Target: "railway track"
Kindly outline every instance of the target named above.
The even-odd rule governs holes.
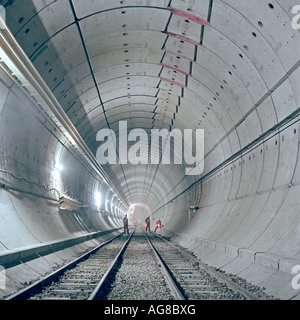
[[[134,233],[129,237],[124,238],[119,235],[102,244],[80,257],[49,275],[43,279],[35,283],[21,291],[7,298],[6,300],[94,300],[98,298],[99,293],[115,267],[121,258]]]
[[[14,295],[7,298],[7,300],[127,300],[219,300],[258,300],[258,298],[223,275],[205,265],[175,245],[153,233],[147,235],[143,231],[136,234],[134,230],[130,236],[117,236],[104,243],[60,269]]]
[[[152,248],[155,252],[157,257],[162,265],[169,283],[173,290],[173,294],[179,299],[184,300],[261,300],[256,296],[247,290],[231,280],[225,275],[216,271],[208,266],[202,263],[197,259],[175,245],[161,237],[152,233],[150,237],[145,234]]]

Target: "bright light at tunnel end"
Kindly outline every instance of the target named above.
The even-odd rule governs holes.
[[[151,217],[152,215],[150,208],[145,204],[143,203],[135,203],[131,204],[130,202],[128,210],[126,213],[130,222],[131,223],[137,225],[143,225],[144,221],[146,217]],[[139,210],[142,209],[142,211]]]
[[[186,166],[185,175],[199,175],[203,172],[204,166],[204,129],[184,129],[183,132],[179,129],[174,129],[170,130],[164,129],[152,129],[150,138],[145,130],[138,128],[128,131],[127,121],[120,121],[119,126],[118,135],[111,129],[106,128],[99,130],[96,137],[96,141],[102,142],[96,153],[96,158],[101,165],[109,164],[113,165],[118,164],[128,164],[128,162],[133,165],[142,164],[146,165],[171,164],[171,139],[173,139],[173,163]],[[118,150],[119,163],[117,163],[117,135],[118,139],[119,151]],[[131,146],[128,151],[128,142],[136,142]],[[192,149],[194,145],[196,150]],[[149,157],[149,149],[151,153]]]

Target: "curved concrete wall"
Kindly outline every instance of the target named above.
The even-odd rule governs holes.
[[[189,248],[206,263],[239,275],[254,283],[266,287],[269,292],[283,299],[295,298],[299,293],[291,287],[292,267],[300,263],[299,248],[299,188],[299,118],[295,117],[293,121],[271,134],[249,153],[240,157],[201,183],[202,188],[201,203],[187,194],[184,206],[181,198],[163,209],[168,213],[159,212],[158,216],[163,214],[170,219],[174,218],[178,226],[188,223],[187,227],[178,232],[172,223],[168,222],[170,235],[175,234],[174,240]],[[226,85],[227,92],[218,95],[217,102],[228,107],[235,103],[228,100],[231,94],[242,110],[239,116],[236,108],[227,111],[233,119],[245,119],[235,129],[224,116],[222,123],[226,128],[223,141],[209,151],[205,164],[205,173],[209,172],[227,158],[253,141],[289,116],[299,108],[299,46],[293,45],[288,53],[284,48],[283,42],[287,44],[289,39],[299,38],[287,22],[282,25],[290,27],[284,32],[280,23],[276,25],[268,21],[267,4],[263,1],[254,6],[246,5],[239,1],[225,1],[230,7],[219,1],[214,1],[211,22],[215,28],[205,30],[204,43],[209,50],[200,48],[198,54],[205,68],[198,71],[202,78],[205,70],[213,70],[215,76],[221,80],[227,72]],[[249,21],[263,21],[263,28],[253,35],[248,25]],[[188,205],[199,207],[190,223]],[[282,3],[286,15],[290,13],[291,6]],[[217,51],[222,52],[222,61],[213,54]],[[248,23],[242,22],[241,13],[248,19]],[[275,10],[270,3],[268,10]],[[233,43],[228,43],[227,38],[231,38]],[[242,84],[247,84],[247,93]],[[241,32],[235,32],[235,27],[239,28]],[[242,57],[237,48],[243,52]],[[208,147],[215,145],[206,143]],[[214,88],[219,92],[220,88]]]
[[[292,9],[296,1],[184,0],[160,1],[88,1],[88,6],[81,0],[47,2],[14,0],[4,2],[8,26],[94,155],[99,145],[95,138],[97,131],[106,126],[118,131],[118,120],[128,120],[128,128],[143,128],[148,131],[153,128],[205,128],[205,167],[202,177],[184,176],[184,166],[132,166],[107,165],[103,168],[129,206],[135,203],[143,204],[153,212],[152,221],[160,217],[165,226],[163,233],[194,252],[201,260],[266,288],[268,292],[282,299],[299,298],[299,291],[292,289],[292,267],[300,264],[299,184],[300,180],[299,150],[300,54],[299,30],[292,29]],[[7,189],[0,188],[1,212],[0,243],[1,254],[7,250],[121,227],[122,212],[116,209],[119,205],[102,183],[80,159],[50,123],[30,102],[19,88],[1,70],[0,95],[1,170],[35,183],[29,183],[2,172],[0,176]],[[68,193],[86,206],[75,212],[59,211],[56,200],[56,191],[49,192],[35,184]],[[64,169],[58,175],[55,171],[55,163],[63,164]],[[97,207],[97,192],[102,194],[102,208]],[[240,152],[251,143],[251,149]],[[148,212],[141,209],[143,215]]]
[[[1,215],[0,248],[0,264],[7,268],[6,290],[0,290],[0,296],[4,297],[23,287],[22,284],[35,280],[53,269],[103,241],[103,236],[98,242],[96,238],[107,234],[99,231],[112,230],[121,226],[118,210],[106,210],[104,203],[105,198],[110,192],[68,144],[64,137],[59,135],[57,130],[37,108],[21,89],[0,69],[0,78],[1,103],[0,112],[0,138],[1,142],[0,157],[1,168],[0,175],[0,209]],[[84,206],[72,211],[59,208],[59,195],[69,194]],[[62,165],[64,169],[60,172],[55,168],[57,163]],[[98,198],[100,193],[102,198],[101,205]],[[47,259],[42,259],[41,255],[47,255]]]
[[[291,285],[293,275],[291,271],[293,266],[298,265],[300,261],[299,250],[299,229],[300,225],[299,214],[299,181],[293,173],[289,180],[284,177],[287,172],[282,173],[281,180],[282,184],[275,187],[273,183],[266,185],[266,181],[276,181],[276,177],[280,174],[280,169],[270,173],[270,170],[257,170],[263,166],[268,167],[265,163],[268,159],[277,160],[281,149],[286,152],[284,147],[275,146],[275,141],[281,139],[277,135],[272,139],[268,141],[268,145],[274,144],[273,148],[261,153],[259,148],[245,157],[245,164],[242,158],[203,183],[203,193],[200,208],[196,213],[192,221],[174,240],[189,248],[206,263],[239,275],[254,283],[265,287],[274,295],[283,299],[288,299],[298,295]],[[287,144],[294,143],[294,148],[298,149],[298,124],[284,131],[284,137],[290,137],[291,141],[284,140]],[[256,188],[240,195],[238,191],[248,189],[251,182],[257,180],[263,182],[255,184]],[[243,172],[247,172],[252,160],[253,166],[246,179],[242,178]],[[291,170],[297,172],[299,163]],[[262,190],[261,185],[268,186]],[[268,151],[272,154],[267,156]]]
[[[71,148],[62,136],[56,136],[56,130],[49,122],[36,108],[19,88],[1,71],[1,90],[5,93],[1,110],[1,180],[4,187],[0,189],[1,195],[1,211],[6,214],[2,215],[1,228],[2,236],[1,243],[3,249],[11,249],[19,246],[58,239],[67,236],[74,236],[85,233],[116,227],[116,223],[102,218],[100,208],[97,208],[95,193],[97,189],[105,197],[106,191],[99,181],[94,177]],[[60,194],[68,194],[79,200],[82,205],[88,204],[88,208],[82,208],[75,214],[58,208],[58,190]],[[64,167],[61,172],[55,169],[57,163]]]

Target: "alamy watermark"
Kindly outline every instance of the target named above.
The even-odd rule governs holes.
[[[292,25],[293,29],[297,30],[300,29],[300,5],[295,5],[292,9],[292,14],[296,14],[295,15],[292,20]]]
[[[4,267],[2,266],[0,266],[0,289],[5,290],[6,288],[6,271]]]
[[[299,290],[300,288],[300,265],[295,265],[292,269],[292,273],[297,275],[292,279],[292,280],[291,284],[293,289],[295,290]]]
[[[169,130],[165,129],[152,129],[149,136],[145,129],[133,129],[128,133],[127,121],[119,121],[118,142],[116,133],[110,129],[102,129],[97,133],[96,140],[102,143],[98,149],[96,155],[98,162],[102,165],[108,164],[151,164],[155,165],[160,164],[176,164],[185,165],[185,175],[199,175],[203,172],[204,166],[204,129],[184,129],[183,133],[178,129]],[[171,148],[171,142],[173,142],[173,148]],[[119,147],[117,153],[117,144]],[[117,154],[119,161],[117,163]],[[192,149],[195,145],[195,150]]]

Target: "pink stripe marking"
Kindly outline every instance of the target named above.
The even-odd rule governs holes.
[[[166,31],[167,32],[162,32],[168,35],[176,38],[181,40],[198,46],[200,43],[190,39],[181,35],[173,33]]]
[[[168,68],[172,70],[174,70],[187,76],[191,76],[191,74],[187,73],[180,69],[170,66],[166,65],[162,63],[160,63],[160,67],[161,66]]]
[[[167,89],[158,88],[158,92],[159,91],[169,92]]]
[[[165,52],[169,54],[171,54],[177,56],[178,56],[187,60],[193,62],[193,60],[181,54],[179,54],[175,52],[168,50],[164,49]]]
[[[172,83],[177,86],[184,88],[187,86],[184,85],[174,81],[167,78],[166,78],[159,76],[159,77],[162,81],[166,81],[167,82]]]
[[[195,22],[202,25],[206,25],[209,26],[210,24],[210,23],[196,16],[181,10],[176,9],[171,7],[166,8],[171,11],[174,15],[183,17],[187,19]]]

